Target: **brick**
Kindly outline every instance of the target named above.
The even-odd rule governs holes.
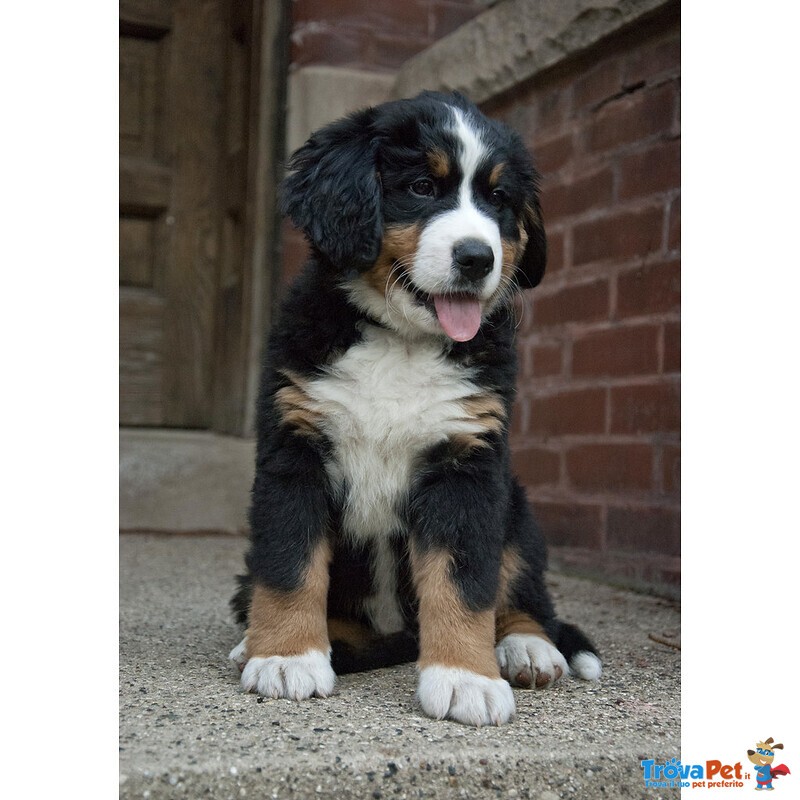
[[[668,230],[667,249],[672,250],[680,248],[681,238],[681,198],[679,194],[672,202],[668,214]]]
[[[658,78],[662,79],[679,75],[681,63],[681,45],[680,38],[675,38],[656,42],[632,52],[626,58],[623,73],[623,80],[626,85],[631,85],[643,82],[653,82]]]
[[[574,108],[578,109],[589,106],[595,106],[619,93],[622,86],[622,63],[620,59],[611,59],[600,63],[575,82],[574,91]]]
[[[551,274],[556,272],[563,268],[564,264],[564,249],[565,235],[563,231],[551,232],[547,231],[547,258],[546,274]],[[547,230],[547,223],[545,220],[545,229]]]
[[[649,314],[663,313],[680,310],[680,280],[681,276],[680,261],[673,260],[663,263],[648,264],[622,273],[617,277],[617,300],[616,315],[618,319]]]
[[[530,351],[529,357],[531,362],[530,373],[535,377],[540,377],[556,375],[562,373],[563,363],[563,348],[561,344],[543,344],[533,346]]]
[[[533,446],[521,447],[512,448],[512,470],[523,485],[531,487],[557,484],[560,479],[560,457],[557,452],[540,447]]]
[[[671,82],[655,88],[646,87],[608,103],[599,110],[588,128],[586,138],[586,147],[593,152],[612,149],[659,134],[665,135],[671,128],[677,101],[677,92]]]
[[[662,488],[664,493],[668,495],[679,495],[681,487],[681,449],[680,445],[664,445],[662,449]]]
[[[368,64],[379,68],[395,70],[412,57],[432,43],[429,39],[414,38],[401,35],[390,35],[374,31],[365,50]]]
[[[603,170],[570,183],[561,182],[550,185],[546,183],[542,195],[542,207],[544,215],[549,219],[557,219],[561,217],[576,215],[594,208],[610,205],[613,198],[613,175],[610,169]]]
[[[432,36],[436,39],[442,38],[470,20],[482,10],[479,4],[452,2],[432,2],[431,9],[433,24]]]
[[[515,439],[525,434],[527,430],[528,405],[527,401],[517,397],[512,406],[509,430],[509,435],[513,444]]]
[[[680,372],[681,366],[681,332],[680,323],[668,323],[664,325],[663,365],[662,370],[665,373]]]
[[[576,225],[573,232],[573,250],[572,261],[575,266],[609,259],[624,260],[639,258],[661,250],[664,209],[659,206],[636,210],[613,213],[598,219]]]
[[[578,377],[589,376],[596,377],[607,376],[616,377],[630,375],[656,373],[658,366],[658,354],[657,349],[659,329],[654,325],[638,325],[633,327],[614,328],[597,331],[584,335],[574,341],[572,355],[572,375]]]
[[[574,155],[574,148],[573,135],[571,132],[543,141],[535,141],[531,149],[537,169],[544,174],[555,172],[570,162]]]
[[[606,391],[603,387],[577,390],[567,390],[545,396],[535,397],[530,400],[530,410],[529,431],[537,436],[548,437],[583,434],[599,434],[605,432],[606,408]]]
[[[427,37],[429,33],[429,23],[428,2],[424,0],[405,0],[401,3],[390,0],[372,0],[368,3],[358,0],[293,0],[292,5],[292,20],[294,29],[303,23],[325,23],[338,29],[355,28],[378,30],[391,35],[406,35],[411,38]]]
[[[292,31],[290,57],[292,65],[296,67],[317,64],[336,66],[365,66],[364,52],[368,42],[368,32],[364,31],[340,28],[321,30],[299,28]]]
[[[650,445],[632,443],[580,444],[569,449],[566,454],[566,468],[569,481],[577,490],[597,492],[638,492],[650,490],[652,486],[652,472],[653,454]]]
[[[533,320],[536,329],[578,321],[587,322],[608,319],[609,313],[609,282],[605,278],[587,283],[566,286],[553,293],[547,294],[534,294]]]
[[[652,147],[627,155],[620,160],[619,171],[619,198],[623,200],[664,192],[680,187],[681,177],[681,145],[680,138],[665,142],[661,142]]]
[[[680,512],[676,509],[667,509],[655,507],[634,508],[618,507],[608,508],[607,526],[608,548],[639,553],[650,552],[673,556],[680,555],[681,538],[680,533]]]
[[[548,91],[541,94],[535,100],[536,111],[535,124],[537,130],[544,130],[561,125],[569,119],[572,104],[571,93],[571,84],[550,86]]]
[[[583,547],[595,550],[601,549],[603,540],[602,508],[597,505],[553,502],[538,500],[534,500],[533,504],[535,517],[545,538],[550,545],[560,547]]]
[[[610,391],[611,422],[610,431],[615,434],[632,434],[674,432],[680,432],[680,385],[675,381],[650,384],[613,387]]]

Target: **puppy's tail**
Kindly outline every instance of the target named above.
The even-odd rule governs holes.
[[[555,642],[558,649],[565,657],[569,665],[571,673],[585,680],[598,680],[602,673],[602,664],[597,650],[588,637],[576,626],[570,623],[559,621]]]

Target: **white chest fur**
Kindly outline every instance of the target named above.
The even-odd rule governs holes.
[[[321,427],[333,445],[335,458],[328,464],[329,477],[343,493],[343,529],[349,536],[361,541],[403,532],[404,527],[398,509],[406,497],[418,458],[423,451],[455,434],[480,433],[481,427],[465,410],[463,401],[479,392],[468,371],[446,359],[437,339],[407,342],[390,331],[370,325],[365,331],[362,341],[352,347],[320,377],[310,382],[305,390],[321,419]]]

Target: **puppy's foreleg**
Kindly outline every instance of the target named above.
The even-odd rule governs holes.
[[[425,713],[437,719],[449,718],[465,724],[478,726],[503,724],[513,716],[515,708],[512,690],[500,674],[494,652],[495,612],[493,607],[477,611],[469,608],[462,598],[453,577],[451,556],[445,549],[430,549],[423,551],[412,545],[411,554],[412,569],[419,602],[420,644],[418,699]]]
[[[312,696],[325,697],[333,692],[335,675],[330,665],[330,644],[328,638],[326,612],[329,577],[330,547],[326,540],[321,540],[313,551],[301,580],[296,588],[289,590],[272,588],[256,579],[249,614],[245,645],[245,663],[240,682],[245,690],[276,698],[304,699]]]

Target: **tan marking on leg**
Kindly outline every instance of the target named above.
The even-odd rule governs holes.
[[[346,620],[338,618],[329,618],[327,622],[329,641],[340,641],[349,645],[355,648],[363,648],[367,646],[374,637],[371,631],[367,626],[351,620]]]
[[[509,598],[512,587],[517,578],[522,572],[525,566],[524,562],[517,549],[516,546],[505,546],[502,554],[498,589],[496,606],[499,610],[509,605]]]
[[[318,436],[320,432],[319,427],[323,416],[315,409],[315,403],[307,392],[307,383],[303,378],[288,370],[282,373],[291,383],[287,386],[283,387],[275,393],[275,403],[284,424],[295,429],[298,433],[310,437]]]
[[[525,569],[525,564],[516,547],[509,546],[504,549],[501,563],[500,580],[497,603],[496,626],[495,641],[499,643],[501,639],[510,634],[526,634],[535,635],[547,641],[552,643],[545,633],[541,624],[528,614],[514,608],[510,598],[514,582]]]
[[[420,230],[417,224],[403,226],[397,225],[388,227],[384,230],[380,254],[374,265],[364,273],[364,278],[370,287],[388,297],[394,286],[394,280],[398,278],[401,272],[410,267],[413,257],[416,252],[420,235]],[[399,264],[401,268],[395,269]]]
[[[428,164],[432,175],[438,178],[444,178],[448,176],[451,168],[449,157],[445,151],[435,149],[427,153]]]
[[[460,597],[451,577],[452,556],[446,552],[437,550],[420,553],[411,545],[411,565],[419,601],[420,647],[419,669],[434,665],[464,669],[493,679],[501,677],[493,650],[495,619],[494,608],[478,612],[470,610]]]
[[[515,634],[534,635],[552,643],[541,625],[527,613],[507,607],[503,609],[498,609],[496,624],[496,642],[500,642],[506,635]]]
[[[511,592],[514,582],[524,569],[524,563],[516,548],[508,547],[504,551],[502,560],[495,626],[495,641],[498,645],[505,637],[513,634],[535,636],[553,645],[540,623],[529,614],[513,608],[510,599]],[[503,672],[503,677],[512,680],[512,685],[528,688],[533,680],[538,688],[549,683],[551,676],[537,672],[535,676],[522,672],[512,677]],[[556,679],[561,677],[561,671],[557,668]]]
[[[300,655],[310,650],[320,650],[327,655],[329,647],[326,613],[331,547],[325,539],[316,547],[300,588],[289,592],[269,588],[257,583],[254,586],[249,616],[249,625],[246,635],[248,658],[259,657]]]

